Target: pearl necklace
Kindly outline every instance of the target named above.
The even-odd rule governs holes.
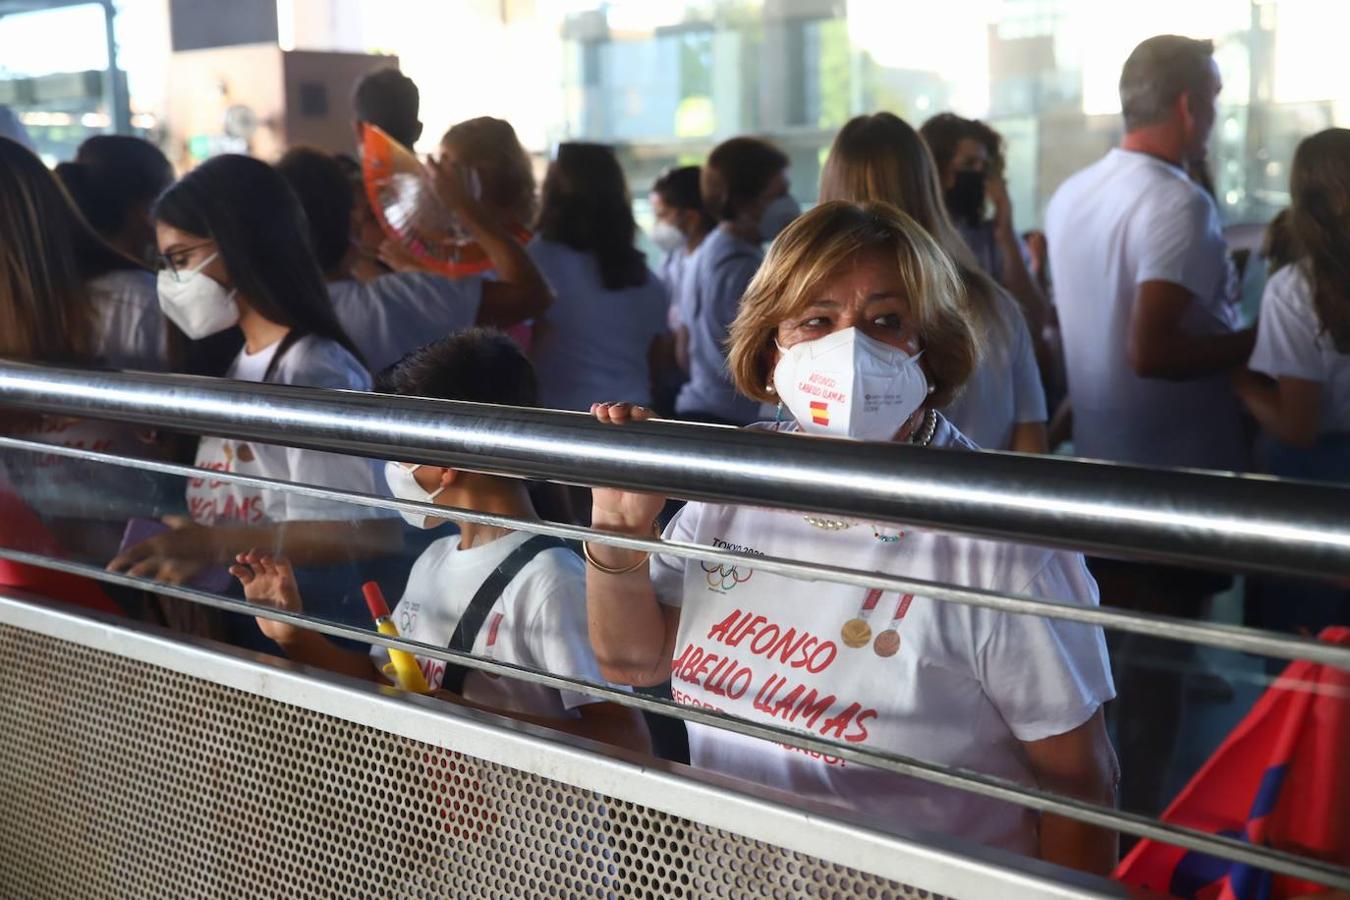
[[[927,409],[920,429],[909,438],[908,443],[913,446],[926,447],[932,442],[937,426],[937,414],[931,409]],[[859,523],[849,520],[825,519],[803,514],[803,519],[808,525],[825,531],[834,532],[848,529]],[[877,540],[888,543],[898,542],[903,533],[891,534],[882,533],[874,524],[873,535]]]

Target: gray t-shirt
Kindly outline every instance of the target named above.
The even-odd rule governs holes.
[[[738,394],[728,373],[725,347],[729,328],[738,311],[741,299],[764,257],[761,248],[718,228],[708,235],[689,261],[682,288],[681,308],[689,334],[690,379],[682,388],[676,400],[676,411],[680,414],[709,414],[735,424],[749,424],[758,418],[759,404]]]
[[[335,312],[344,329],[365,358],[369,372],[377,373],[398,361],[406,354],[432,341],[471,327],[476,322],[481,301],[483,279],[479,277],[452,279],[438,275],[419,273],[390,273],[366,282],[347,280],[330,282],[328,288]]]
[[[974,227],[960,220],[955,223],[958,231],[981,269],[994,280],[1002,285],[1005,274],[1003,259],[999,249],[995,232],[995,224],[993,220],[986,220]],[[1018,245],[1023,264],[1029,268],[1031,263],[1030,254],[1025,242],[1018,238]]]
[[[967,438],[985,450],[1010,450],[1014,430],[1017,425],[1047,421],[1045,394],[1033,350],[1030,333],[1021,310],[1010,296],[999,289],[997,296],[997,307],[1003,327],[995,332],[1001,339],[997,346],[986,347],[979,364],[959,395],[942,412]]]
[[[645,284],[613,290],[605,288],[595,256],[537,237],[526,249],[557,297],[551,307],[536,319],[531,354],[538,373],[541,401],[545,407],[584,412],[595,402],[627,402],[648,406],[652,403],[649,355],[654,340],[667,331],[668,298],[664,284],[649,270]]]

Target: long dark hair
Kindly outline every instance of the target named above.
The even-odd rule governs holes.
[[[309,334],[336,341],[358,359],[363,358],[336,318],[312,245],[307,222],[299,200],[287,180],[270,165],[249,157],[231,154],[214,157],[189,173],[162,195],[155,206],[154,217],[178,229],[214,241],[234,286],[260,316],[291,329],[287,345]]]
[[[636,227],[626,182],[614,152],[604,144],[562,143],[544,181],[537,231],[541,237],[595,255],[605,289],[613,291],[644,285],[649,277],[645,258],[635,246]]]
[[[114,237],[126,224],[129,216],[139,210],[143,216],[158,195],[172,183],[174,176],[173,168],[162,152],[148,141],[124,135],[96,135],[81,143],[74,162],[64,162],[57,166],[56,172],[92,227],[106,238]]]
[[[145,269],[107,244],[89,226],[57,179],[31,151],[15,141],[0,137],[0,355],[47,362],[88,362],[95,349],[97,321],[87,281],[114,271]]]
[[[1291,205],[1288,218],[1288,228],[1294,249],[1312,284],[1313,302],[1322,332],[1329,335],[1338,353],[1350,354],[1350,129],[1330,128],[1302,140],[1295,153],[1291,171]]]

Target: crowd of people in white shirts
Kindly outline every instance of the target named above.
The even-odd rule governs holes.
[[[428,168],[438,196],[490,263],[486,272],[451,279],[383,233],[354,159],[298,147],[273,164],[234,154],[210,159],[179,179],[153,146],[129,137],[94,137],[52,174],[21,141],[0,138],[0,352],[10,358],[587,412],[617,426],[654,416],[749,428],[774,441],[799,433],[950,448],[1049,453],[1071,434],[1074,455],[1121,463],[1350,481],[1350,131],[1332,128],[1304,139],[1291,163],[1291,195],[1257,324],[1244,324],[1216,203],[1194,172],[1201,170],[1222,86],[1210,42],[1162,35],[1136,47],[1121,73],[1122,143],[1058,188],[1045,215],[1044,249],[1014,232],[1000,136],[985,124],[943,113],[918,128],[887,112],[854,118],[837,134],[824,165],[817,205],[804,214],[792,196],[787,157],[767,140],[737,136],[718,145],[701,165],[672,169],[650,187],[660,267],[648,268],[620,162],[609,146],[562,143],[537,191],[532,163],[508,122],[480,117],[449,128]],[[604,490],[588,495],[455,468],[366,460],[221,436],[182,441],[123,425],[1,412],[6,433],[125,455],[191,459],[204,472],[176,496],[155,496],[157,523],[133,532],[110,495],[147,505],[138,485],[71,467],[6,462],[2,494],[26,503],[48,533],[10,527],[10,546],[52,539],[70,554],[131,575],[238,591],[255,603],[324,613],[357,588],[358,571],[418,547],[393,618],[403,636],[579,679],[665,692],[678,701],[1157,814],[1189,693],[1186,649],[1142,636],[1116,641],[1097,628],[784,577],[595,544],[573,548],[500,527],[462,523],[417,541],[448,520],[404,514],[407,527],[376,510],[236,484],[210,473],[251,475],[525,518],[566,518],[608,529],[1056,600],[1202,618],[1228,576],[882,525]],[[679,734],[622,706],[420,660],[430,688],[445,698],[645,752],[650,750],[859,813],[873,823],[949,833],[1102,873],[1116,862],[1116,836],[1083,824],[701,726]],[[1350,608],[1344,588],[1271,582],[1247,584],[1251,621],[1295,632],[1344,621]],[[421,135],[416,86],[394,69],[365,76],[352,94],[357,131],[372,124],[409,148]],[[387,678],[387,659],[260,617],[264,646],[319,667],[373,679]],[[20,587],[41,582],[32,571],[6,564],[0,582]]]

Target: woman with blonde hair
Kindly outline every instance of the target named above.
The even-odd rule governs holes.
[[[605,678],[641,687],[672,679],[675,700],[870,748],[982,772],[1108,805],[1113,802],[1116,770],[1100,707],[1115,694],[1100,628],[822,582],[806,582],[743,566],[711,569],[692,560],[587,543],[589,632]],[[936,409],[958,392],[976,365],[976,337],[968,323],[958,270],[921,226],[889,205],[826,202],[792,223],[776,240],[745,294],[730,332],[729,370],[739,392],[755,400],[782,403],[782,416],[765,443],[806,434],[967,450],[974,449]],[[690,502],[666,528],[665,539],[1092,606],[1097,591],[1080,555],[941,533],[726,504]],[[1107,873],[1115,863],[1115,836],[1076,822],[778,745],[691,723],[689,729],[692,764],[851,809],[871,822],[953,834],[1088,870]],[[623,535],[649,535],[666,498],[614,489],[594,490],[593,524]],[[650,412],[624,403],[596,405],[596,418],[615,424],[650,417]]]
[[[912,217],[953,261],[961,283],[962,304],[982,344],[982,359],[968,386],[943,410],[958,430],[983,449],[1038,453],[1047,452],[1045,399],[1029,329],[1017,303],[981,270],[955,228],[943,203],[936,167],[918,132],[890,112],[852,118],[837,135],[822,172],[821,201],[887,202]]]
[[[442,138],[440,146],[443,160],[472,170],[478,178],[481,190],[480,201],[492,211],[504,227],[526,229],[533,226],[538,207],[533,165],[510,123],[498,118],[484,116],[463,121],[449,128]]]

